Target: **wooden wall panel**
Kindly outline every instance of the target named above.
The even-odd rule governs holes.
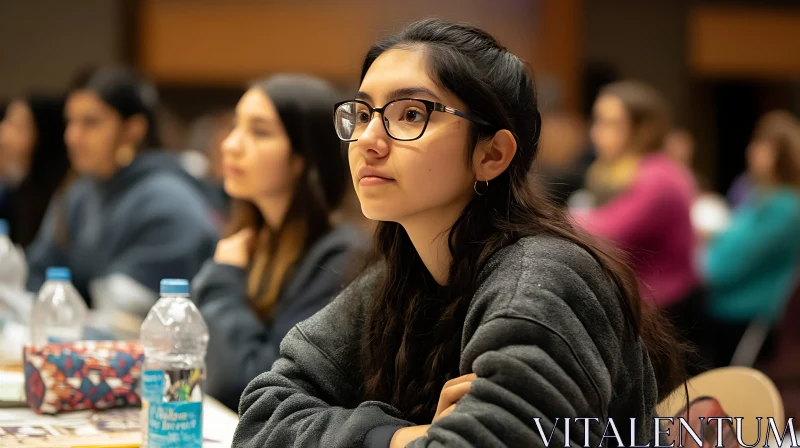
[[[740,8],[699,7],[692,10],[689,20],[689,56],[691,69],[697,75],[709,77],[737,77],[791,79],[800,80],[800,8],[769,9],[756,7]]]
[[[143,2],[140,12],[140,35],[139,66],[159,82],[192,83],[237,83],[277,71],[306,71],[333,78],[349,78],[355,76],[361,54],[367,43],[373,40],[366,27],[347,25],[365,21],[363,9],[338,5],[334,2],[320,2],[312,9],[282,1],[277,8],[273,2],[198,2],[150,0]]]
[[[156,82],[169,84],[240,85],[250,79],[281,71],[304,71],[344,82],[356,82],[363,53],[372,41],[412,20],[428,16],[473,23],[489,31],[514,53],[529,61],[537,72],[550,74],[558,79],[570,104],[577,104],[579,77],[579,24],[581,0],[503,0],[499,3],[485,0],[406,0],[402,2],[366,2],[362,0],[307,0],[299,3],[282,0],[141,0],[138,4],[137,65]]]
[[[580,106],[580,94],[581,76],[584,60],[584,49],[582,44],[584,37],[582,17],[582,0],[547,0],[540,2],[539,28],[536,39],[541,56],[538,61],[542,69],[546,71],[558,81],[563,91],[563,107],[570,110],[577,111]]]

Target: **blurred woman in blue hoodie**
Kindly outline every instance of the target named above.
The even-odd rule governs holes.
[[[708,311],[712,319],[709,347],[714,354],[713,364],[720,366],[727,365],[747,326],[755,320],[773,323],[780,318],[784,306],[797,284],[800,272],[800,136],[800,126],[794,116],[786,112],[773,112],[763,117],[758,124],[747,152],[749,178],[754,181],[753,192],[734,214],[729,228],[711,239],[707,249],[705,276],[710,292]]]
[[[158,151],[158,133],[154,116],[158,101],[155,89],[132,73],[122,69],[103,68],[81,79],[69,95],[65,107],[66,125],[65,138],[72,167],[82,177],[70,185],[62,201],[50,208],[37,238],[26,252],[30,270],[27,286],[30,291],[36,291],[44,281],[46,267],[55,265],[71,268],[73,283],[93,308],[114,310],[144,316],[156,299],[160,279],[166,277],[191,278],[213,252],[217,239],[208,208],[198,184],[181,166],[176,158]]]

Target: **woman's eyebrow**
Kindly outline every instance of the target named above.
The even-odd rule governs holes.
[[[428,96],[432,98],[438,102],[442,102],[439,98],[434,92],[429,89],[425,87],[419,86],[414,87],[409,87],[399,88],[394,90],[390,92],[387,99],[390,101],[401,98],[414,98],[420,95]]]
[[[365,102],[372,103],[373,101],[372,96],[365,92],[360,91],[356,93],[355,98],[355,99],[360,100],[367,101]]]
[[[419,87],[405,87],[392,90],[387,97],[387,102],[402,98],[414,98],[420,95],[427,96],[440,103],[441,101],[438,96],[431,90],[425,87],[417,86]],[[375,103],[371,95],[365,92],[360,91],[355,95],[355,99],[362,100],[371,103]]]

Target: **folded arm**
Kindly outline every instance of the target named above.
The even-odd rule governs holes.
[[[379,402],[361,402],[360,391],[362,380],[358,372],[359,317],[355,316],[350,300],[360,300],[359,294],[367,294],[361,284],[351,286],[332,303],[309,319],[294,327],[286,336],[280,346],[280,357],[269,371],[257,377],[245,390],[239,406],[240,422],[235,435],[234,446],[241,447],[282,446],[307,447],[375,447],[386,448],[395,430],[413,424],[401,419],[397,410],[388,404]]]

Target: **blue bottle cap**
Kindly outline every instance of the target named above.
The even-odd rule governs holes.
[[[67,281],[71,281],[71,272],[69,268],[63,267],[49,267],[46,271],[46,280]]]
[[[9,226],[7,221],[3,219],[0,219],[0,235],[8,235],[9,233]]]
[[[184,279],[162,279],[160,283],[160,294],[189,294],[189,284],[188,280]]]

